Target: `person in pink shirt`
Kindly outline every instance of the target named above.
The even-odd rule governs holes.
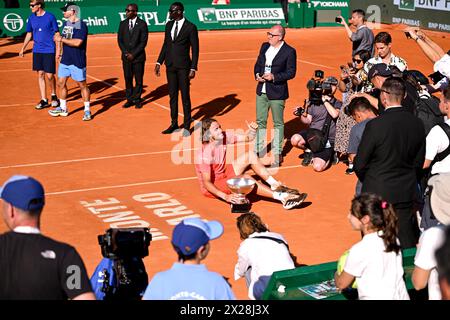
[[[244,173],[249,167],[270,186],[268,186],[256,180],[256,193],[259,195],[270,197],[280,201],[285,209],[291,209],[300,205],[307,197],[307,193],[301,193],[297,190],[286,187],[279,181],[272,177],[255,153],[249,152],[243,154],[239,156],[231,163],[227,163],[227,145],[242,142],[248,142],[253,141],[256,135],[257,124],[253,123],[248,124],[249,130],[244,134],[235,134],[230,131],[223,131],[217,120],[210,118],[202,120],[202,147],[197,151],[195,159],[195,168],[200,183],[200,187],[202,194],[208,197],[221,199],[229,203],[238,203],[238,197],[229,190],[226,183],[227,180],[236,176],[242,176],[246,178],[253,179],[250,175]]]

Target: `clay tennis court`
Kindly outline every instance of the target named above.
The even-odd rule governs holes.
[[[102,257],[96,237],[114,224],[120,227],[141,226],[148,223],[153,234],[149,255],[144,260],[150,280],[156,272],[169,268],[177,258],[169,243],[173,225],[182,218],[192,216],[221,221],[226,229],[223,236],[213,242],[210,254],[205,262],[208,268],[227,277],[238,299],[248,299],[244,280],[234,281],[233,274],[240,239],[235,224],[237,215],[230,213],[229,204],[202,196],[195,175],[192,150],[199,147],[199,133],[184,139],[160,134],[170,123],[169,100],[164,72],[159,79],[152,73],[163,39],[163,33],[150,33],[148,45],[143,109],[123,109],[125,86],[116,35],[88,36],[88,81],[91,92],[93,121],[82,122],[83,104],[75,83],[69,80],[69,117],[52,118],[46,110],[35,110],[34,106],[39,100],[37,77],[31,69],[32,59],[31,49],[22,59],[17,56],[23,42],[10,39],[0,39],[0,179],[1,183],[14,174],[32,175],[44,184],[47,197],[41,227],[44,234],[75,246],[83,258],[90,276]],[[273,231],[283,234],[300,263],[309,265],[335,260],[361,236],[352,230],[346,218],[356,179],[343,173],[347,167],[341,163],[322,173],[300,166],[299,150],[288,150],[285,161],[275,176],[289,186],[298,188],[309,195],[302,208],[286,211],[278,202],[259,200],[253,203],[252,211],[258,213]],[[213,116],[221,122],[223,128],[246,129],[246,120],[255,120],[255,85],[253,68],[261,43],[266,40],[266,29],[241,31],[200,31],[200,67],[191,87],[192,115],[197,120]],[[292,114],[292,109],[307,97],[306,82],[317,68],[325,71],[325,75],[339,76],[339,66],[349,60],[352,48],[344,29],[337,28],[287,29],[286,41],[297,49],[298,58],[297,77],[289,82],[290,98],[286,104],[285,117],[287,138],[300,129],[300,124]],[[409,69],[418,69],[427,74],[432,72],[432,65],[413,41],[406,39],[400,26],[383,26],[379,31],[389,31],[393,37],[393,52],[407,60]],[[446,50],[450,48],[449,34],[428,31],[432,39]],[[0,233],[7,229],[1,221]]]

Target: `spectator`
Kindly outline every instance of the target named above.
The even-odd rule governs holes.
[[[0,300],[61,300],[72,299],[95,300],[83,261],[75,249],[70,245],[56,241],[41,234],[40,227],[41,214],[45,204],[44,189],[40,182],[31,177],[15,175],[6,181],[0,191],[0,197],[3,201],[2,205],[3,219],[10,231],[0,235]]]
[[[308,102],[306,109],[300,111],[300,118],[302,123],[309,125],[309,129],[304,130],[299,133],[292,136],[291,141],[292,146],[305,150],[302,165],[307,166],[312,163],[315,171],[320,172],[325,171],[334,155],[334,148],[336,129],[336,120],[339,114],[339,111],[343,103],[334,97],[338,84],[338,80],[334,77],[329,77],[324,80],[324,83],[331,85],[331,93],[322,95],[322,103],[316,103]],[[311,134],[315,130],[323,131],[327,135],[324,137],[327,141],[325,148],[318,150],[311,150]]]
[[[439,282],[442,298],[442,300],[450,300],[450,227],[447,225],[445,232],[445,239],[441,247],[437,249],[435,255],[436,259]]]
[[[246,213],[241,215],[237,219],[237,227],[239,231],[242,242],[238,250],[238,261],[235,267],[234,274],[235,281],[244,276],[247,282],[249,298],[253,300],[257,299],[261,299],[268,283],[273,272],[296,268],[290,254],[288,244],[282,235],[269,231],[268,227],[263,222],[259,216],[254,213]]]
[[[234,300],[235,297],[228,283],[220,274],[207,270],[206,266],[200,262],[208,256],[211,246],[209,241],[220,237],[223,232],[223,227],[221,223],[217,221],[213,221],[205,222],[197,218],[187,218],[182,221],[174,228],[172,236],[172,245],[178,256],[178,262],[174,263],[170,270],[160,272],[155,275],[149,284],[143,296],[143,300]]]
[[[90,108],[90,91],[86,81],[86,73],[87,61],[86,56],[88,32],[87,24],[80,18],[80,8],[73,2],[68,2],[61,9],[66,20],[63,26],[63,35],[55,35],[54,39],[62,49],[61,59],[58,70],[58,84],[60,88],[60,106],[54,109],[49,110],[49,114],[54,117],[60,116],[65,117],[69,115],[67,104],[67,81],[70,76],[77,83],[84,103],[84,110],[83,121],[90,121],[92,118]]]
[[[402,256],[397,236],[397,218],[393,206],[377,195],[369,193],[364,193],[352,199],[352,204],[348,219],[353,229],[362,232],[363,236],[362,240],[353,246],[349,251],[343,270],[340,274],[336,273],[335,278],[337,288],[343,290],[352,284],[356,280],[359,300],[410,300],[403,277],[403,272]]]
[[[365,63],[364,68],[365,73],[368,74],[370,69],[375,65],[380,63],[384,63],[389,66],[394,66],[402,72],[407,69],[407,64],[405,60],[397,56],[392,53],[392,38],[390,34],[386,32],[381,32],[376,35],[374,42],[377,53],[375,56]]]
[[[365,14],[364,10],[360,9],[352,10],[352,15],[350,19],[351,25],[356,28],[356,32],[352,32],[345,19],[341,16],[338,16],[342,19],[340,23],[345,27],[349,38],[352,42],[352,57],[354,57],[356,53],[362,50],[368,51],[372,57],[374,53],[374,35],[372,31],[366,24]]]
[[[430,300],[441,300],[441,293],[439,287],[439,283],[435,253],[437,249],[443,244],[445,236],[445,226],[450,225],[450,173],[439,174],[430,178],[429,183],[430,188],[432,188],[430,197],[431,211],[439,224],[424,231],[420,238],[414,262],[415,266],[412,276],[412,282],[416,290],[424,289],[428,284],[428,294]]]
[[[351,96],[355,93],[360,92],[365,92],[370,90],[370,81],[368,81],[367,76],[363,70],[364,63],[370,59],[370,52],[362,50],[358,52],[354,55],[352,65],[351,67],[341,66],[341,81],[339,81],[339,89],[343,94],[343,108],[341,108],[336,124],[336,134],[334,150],[342,155],[346,155],[348,146],[350,131],[351,129],[356,123],[352,117],[345,112],[350,101]],[[353,169],[349,167],[346,171],[347,174],[353,174]]]
[[[267,42],[262,43],[254,68],[255,81],[257,81],[256,96],[256,109],[258,129],[255,149],[259,157],[263,157],[266,154],[265,149],[265,142],[268,114],[271,109],[275,132],[272,146],[274,158],[273,166],[279,166],[283,161],[282,153],[284,134],[284,114],[285,102],[289,95],[287,81],[295,78],[297,59],[296,50],[285,42],[285,29],[280,25],[274,25],[267,34]]]
[[[439,107],[442,113],[447,116],[447,122],[434,126],[428,134],[426,138],[426,152],[425,156],[424,169],[429,169],[431,166],[431,175],[450,173],[450,86],[444,90],[440,100]],[[434,220],[431,213],[429,192],[426,190],[421,222],[421,227],[425,229],[438,224],[435,218]]]
[[[347,152],[349,156],[349,167],[347,170],[347,174],[353,174],[353,162],[358,150],[361,140],[364,131],[367,123],[371,120],[377,116],[376,111],[367,99],[363,97],[353,99],[348,107],[348,112],[356,122],[357,124],[352,127],[350,134],[349,143]],[[356,185],[355,195],[358,196],[361,192],[362,185],[359,179]]]
[[[415,199],[418,180],[418,176],[422,168],[425,154],[425,133],[423,123],[416,117],[401,106],[401,101],[405,94],[405,85],[403,80],[398,78],[390,78],[385,80],[381,89],[381,100],[386,109],[380,116],[367,123],[354,162],[354,170],[363,184],[362,191],[377,194],[394,206],[399,222],[399,237],[402,248],[414,247],[417,243],[419,232],[415,214],[413,214],[413,200]]]
[[[219,123],[214,119],[209,118],[202,121],[202,146],[196,154],[195,163],[196,172],[200,183],[200,187],[202,194],[208,197],[221,199],[229,203],[239,203],[239,198],[229,190],[226,181],[231,178],[241,175],[247,178],[252,179],[250,175],[244,174],[248,167],[251,167],[257,175],[263,179],[270,187],[256,181],[256,194],[274,198],[280,201],[285,209],[291,209],[301,204],[307,197],[307,193],[299,193],[298,190],[289,188],[273,178],[257,156],[252,152],[244,153],[231,163],[227,163],[226,148],[227,144],[234,144],[238,142],[247,142],[251,141],[255,138],[257,125],[253,123],[249,124],[249,129],[246,134],[234,134],[230,131],[223,131]]]
[[[59,32],[57,22],[55,16],[51,13],[44,10],[45,5],[44,0],[30,0],[30,7],[32,14],[28,17],[26,29],[26,34],[23,45],[19,53],[19,57],[24,57],[26,47],[33,38],[34,43],[33,48],[33,65],[32,69],[38,73],[38,81],[41,98],[40,102],[35,107],[35,109],[42,109],[50,106],[55,107],[59,107],[59,102],[56,93],[56,80],[55,76],[56,66],[56,62],[55,55],[60,53],[60,48],[56,46],[52,37],[59,36]],[[49,104],[47,97],[46,82],[46,77],[49,83],[51,92],[51,103]]]

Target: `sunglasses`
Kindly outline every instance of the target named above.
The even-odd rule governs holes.
[[[267,32],[267,36],[270,36],[268,37],[273,38],[275,36],[282,36],[279,34],[273,34],[269,32]]]
[[[40,4],[30,4],[29,6],[30,8],[34,8],[36,6]]]
[[[178,9],[174,9],[170,10],[169,8],[169,13],[173,13],[178,11],[182,11],[181,10],[177,8]]]
[[[125,9],[126,12],[137,12],[137,10],[131,9],[132,10],[128,9]]]
[[[352,59],[352,61],[357,63],[361,63],[363,61],[360,59]]]

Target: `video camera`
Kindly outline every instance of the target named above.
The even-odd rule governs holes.
[[[311,104],[318,105],[322,104],[322,95],[332,95],[332,88],[330,83],[324,82],[323,77],[324,79],[324,72],[321,70],[315,70],[314,77],[307,82],[306,86],[309,91],[309,101]]]
[[[149,253],[148,248],[152,239],[151,233],[148,228],[134,228],[116,229],[112,228],[107,230],[104,235],[99,235],[98,239],[103,257],[113,260],[113,271],[103,270],[105,276],[101,290],[105,295],[104,300],[139,300],[148,285],[148,278],[142,258],[146,257]],[[111,286],[109,280],[112,275],[114,278]]]

